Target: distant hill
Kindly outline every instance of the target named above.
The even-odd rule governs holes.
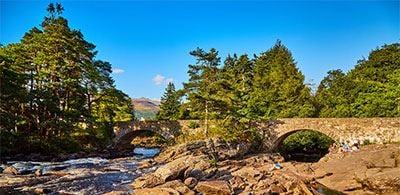
[[[135,110],[136,117],[139,119],[142,117],[146,119],[153,119],[155,118],[157,113],[160,108],[159,109],[160,103],[160,101],[154,100],[152,100],[148,98],[142,98],[132,98],[132,102],[134,106]]]

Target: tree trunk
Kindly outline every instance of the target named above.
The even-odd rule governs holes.
[[[208,102],[206,99],[205,106],[205,136],[208,137]]]

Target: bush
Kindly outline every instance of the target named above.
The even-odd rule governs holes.
[[[155,134],[153,138],[153,142],[157,144],[166,144],[168,143],[168,139],[167,141],[164,137],[157,133],[158,134]]]
[[[279,145],[278,150],[287,160],[291,160],[290,158],[294,156],[299,154],[303,154],[303,157],[307,157],[307,154],[311,158],[315,157],[318,159],[324,155],[329,152],[329,146],[335,142],[332,139],[322,133],[310,130],[303,130],[290,135]]]
[[[364,141],[363,139],[363,144],[361,145],[369,145],[374,143],[369,140],[371,139],[365,139]]]
[[[200,127],[200,124],[196,122],[193,122],[193,121],[189,123],[188,127],[191,129],[196,129]]]
[[[14,134],[7,131],[4,131],[0,130],[0,145],[1,143],[0,151],[0,156],[3,156],[8,154],[12,152],[13,148],[14,150],[16,145],[17,146],[16,142],[18,137]]]

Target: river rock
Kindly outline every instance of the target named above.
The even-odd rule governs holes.
[[[150,159],[146,159],[144,160],[140,162],[139,161],[139,165],[138,168],[141,169],[149,168],[155,165],[156,163],[154,160]]]
[[[372,191],[378,194],[385,192],[389,193],[394,192],[399,192],[400,186],[400,170],[396,161],[400,156],[400,147],[395,144],[389,144],[387,145],[370,145],[361,147],[360,151],[345,153],[335,153],[329,154],[327,160],[320,161],[312,166],[316,180],[323,185],[329,188],[346,193],[356,191]],[[323,177],[318,177],[325,172],[334,173]]]
[[[36,170],[34,174],[36,175],[34,176],[42,176],[43,174],[43,170],[41,169],[37,169],[39,170]]]
[[[359,178],[358,182],[362,184],[364,186],[368,186],[369,189],[376,191],[396,192],[400,191],[400,167],[395,167],[397,168],[376,168],[368,169],[365,174],[366,178]]]
[[[285,191],[285,189],[281,186],[276,184],[272,184],[269,188],[269,194],[277,194],[284,193]]]
[[[249,151],[249,146],[243,143],[237,144],[229,143],[219,138],[209,138],[211,139],[194,141],[195,142],[181,144],[170,148],[158,155],[155,159],[158,162],[169,162],[187,155],[207,155],[217,159],[218,160],[223,160],[236,157],[242,156]]]
[[[176,179],[179,177],[183,176],[184,177],[188,177],[194,175],[198,172],[200,172],[210,167],[210,163],[208,163],[208,159],[206,155],[203,155],[199,156],[185,156],[175,160],[165,165],[160,167],[156,170],[154,174],[163,180],[164,182]],[[183,179],[185,178],[180,178]]]
[[[263,174],[259,171],[257,170],[253,167],[244,167],[240,169],[239,170],[232,173],[233,176],[237,176],[243,178],[247,181],[252,182],[258,182],[261,178],[262,180]]]
[[[242,192],[245,188],[247,185],[245,181],[240,177],[237,177],[236,176],[232,177],[229,181],[229,182],[231,186],[233,191],[237,194],[238,192]],[[264,189],[266,189],[265,187]]]
[[[10,166],[6,167],[3,171],[4,174],[9,174],[18,175],[21,173],[13,166]]]
[[[166,183],[156,187],[159,188],[171,188],[176,190],[182,194],[189,195],[195,195],[195,192],[190,189],[183,183],[179,180],[174,180],[172,181],[166,182]]]
[[[200,141],[196,141],[189,143],[180,144],[176,146],[169,148],[166,150],[160,153],[155,159],[157,162],[169,162],[181,157],[184,156],[191,154],[196,155],[196,151],[198,153],[199,151],[204,150],[205,146],[205,142],[202,140],[198,140]]]
[[[215,180],[213,181],[204,181],[200,182],[196,185],[195,190],[201,193],[206,194],[212,194],[225,195],[229,195],[233,193],[233,192],[230,186],[227,181],[221,180]]]
[[[131,193],[124,191],[113,191],[109,192],[102,195],[128,195]]]
[[[134,189],[145,188],[149,188],[154,187],[161,184],[165,182],[159,177],[153,174],[149,174],[140,177],[134,180],[134,181],[130,186]]]
[[[180,195],[180,193],[176,190],[169,188],[144,188],[142,189],[138,189],[133,191],[133,195]]]
[[[293,193],[296,194],[309,195],[313,195],[313,194],[304,183],[300,183],[293,189]]]
[[[197,185],[198,182],[196,178],[192,177],[189,177],[185,179],[184,182],[185,185],[192,189],[193,188]]]
[[[215,167],[211,167],[211,165],[209,161],[206,156],[198,156],[194,161],[195,164],[193,164],[187,168],[183,175],[184,179],[188,177],[193,177],[197,179],[208,178],[213,175],[214,175],[217,170]]]
[[[34,191],[35,193],[40,194],[47,194],[53,192],[49,189],[43,188],[38,187],[40,188],[36,188]]]

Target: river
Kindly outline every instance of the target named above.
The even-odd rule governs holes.
[[[11,165],[21,172],[25,174],[21,175],[0,174],[0,193],[9,190],[18,193],[31,192],[40,189],[50,192],[55,192],[73,194],[98,194],[118,190],[129,191],[128,185],[136,178],[145,173],[154,171],[157,167],[153,166],[145,168],[140,167],[141,162],[153,157],[161,151],[157,148],[134,148],[135,155],[131,157],[111,159],[106,159],[97,157],[91,158],[84,158],[68,160],[61,162],[41,162],[19,161],[10,161],[5,164],[0,165],[4,169]],[[35,173],[41,172],[41,176],[34,176]]]

